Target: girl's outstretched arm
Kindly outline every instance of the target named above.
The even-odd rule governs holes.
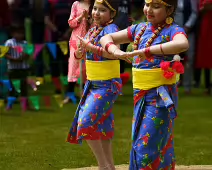
[[[171,41],[161,44],[155,45],[148,47],[149,49],[149,53],[155,55],[160,55],[162,56],[167,55],[178,54],[185,51],[189,48],[189,44],[187,39],[185,35],[183,34],[176,34]],[[132,56],[138,56],[136,55],[145,56],[146,50],[147,49],[139,49],[141,50],[137,50],[131,53]]]
[[[100,39],[100,43],[105,50],[107,48],[107,51],[112,54],[115,52],[113,51],[117,49],[115,48],[117,48],[115,44],[122,44],[129,43],[130,43],[130,40],[128,36],[128,32],[127,29],[126,29],[119,31],[115,33],[109,34],[104,36]],[[110,43],[111,42],[115,43],[113,45],[112,43],[109,47],[106,47],[108,43]]]
[[[114,51],[111,53],[107,52],[104,48],[97,46],[94,45],[89,42],[89,40],[86,40],[81,37],[77,36],[81,43],[82,48],[86,49],[87,51],[91,51],[91,52],[96,54],[100,56],[102,56],[109,59],[119,59],[119,57],[114,55],[114,54],[116,51],[120,51],[120,47],[119,45],[115,45],[114,43]],[[130,63],[132,62],[125,57],[123,57],[120,59],[127,61],[129,63]],[[123,55],[127,56],[127,53],[123,52]]]

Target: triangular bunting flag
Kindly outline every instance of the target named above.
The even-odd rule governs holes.
[[[59,42],[57,43],[59,46],[64,55],[67,55],[68,53],[68,42],[66,41],[62,41],[64,42]]]
[[[10,96],[10,97],[7,98],[7,108],[10,109],[11,109],[13,105],[17,98],[15,97]]]
[[[81,80],[82,79],[78,78],[77,82],[80,86],[81,82]]]
[[[43,99],[46,107],[50,107],[51,105],[51,100],[50,96],[44,96]]]
[[[60,95],[54,95],[54,97],[60,108],[64,107],[63,106],[62,100],[62,96]]]
[[[37,91],[36,83],[33,79],[29,79],[28,77],[27,82],[30,86],[31,86],[34,91]]]
[[[9,80],[2,80],[2,82],[9,90],[10,92],[12,89],[12,88],[11,84]]]
[[[4,100],[0,100],[0,109],[4,107]]]
[[[34,45],[32,44],[28,44],[24,46],[24,53],[29,54],[27,55],[32,55],[34,52]]]
[[[61,76],[60,78],[63,85],[68,85],[68,83],[67,76]]]
[[[19,53],[22,53],[23,51],[23,47],[21,46],[14,46],[16,47],[12,47]]]
[[[49,50],[53,56],[55,60],[57,56],[56,57],[57,53],[56,43],[55,45],[55,43],[47,43],[47,47],[48,45]]]
[[[36,44],[35,47],[34,56],[33,54],[33,59],[36,59],[37,56],[43,48],[45,46],[42,44]]]
[[[20,80],[12,80],[12,84],[13,84],[17,92],[20,93]]]
[[[4,57],[7,52],[8,52],[9,48],[10,47],[0,46],[0,58]]]
[[[69,42],[70,48],[73,47],[76,51],[77,47],[77,41],[76,40],[72,40]]]
[[[44,82],[44,78],[42,77],[36,77],[36,85],[38,86],[43,84]]]
[[[28,104],[28,99],[25,97],[21,97],[20,99],[22,111],[26,112],[25,111],[27,110]]]
[[[38,110],[40,109],[39,96],[30,96],[29,98],[35,109]]]

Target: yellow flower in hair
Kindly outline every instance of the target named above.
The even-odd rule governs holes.
[[[151,3],[153,1],[151,0],[145,0],[146,3]]]

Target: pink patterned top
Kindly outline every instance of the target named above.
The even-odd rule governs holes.
[[[70,53],[69,63],[68,80],[70,82],[76,82],[77,80],[80,76],[80,68],[79,61],[77,61],[74,57],[74,53],[77,48],[77,44],[78,40],[77,35],[81,37],[84,37],[87,31],[86,30],[87,26],[87,22],[85,18],[84,17],[80,23],[79,23],[76,18],[80,16],[82,13],[84,9],[80,7],[80,3],[81,2],[77,1],[73,3],[71,11],[71,15],[68,21],[69,26],[73,29],[70,39],[69,43]],[[82,68],[83,74],[84,76],[85,74],[85,68],[84,64]]]

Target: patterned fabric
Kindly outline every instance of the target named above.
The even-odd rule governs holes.
[[[82,140],[99,140],[99,139],[103,140],[112,139],[114,132],[114,118],[112,113],[112,109],[113,105],[121,91],[122,87],[122,83],[120,77],[115,79],[108,80],[102,81],[87,81],[84,90],[82,98],[78,106],[70,131],[68,135],[67,142],[79,144],[82,143]],[[105,27],[95,39],[95,43],[100,47],[99,41],[101,37],[107,34],[112,33],[118,31],[117,26],[112,24]],[[87,60],[98,61],[100,62],[106,60],[106,59],[101,56],[96,55],[88,52],[86,56]],[[88,31],[87,38],[90,31],[97,28],[95,27]],[[92,40],[92,34],[90,38]]]
[[[13,62],[9,60],[8,61],[8,67],[9,71],[11,69],[28,69],[29,67],[29,63],[28,65],[27,61],[17,62]],[[17,41],[13,38],[8,40],[7,40],[5,44],[5,46],[12,47],[23,46],[28,42],[24,41],[19,42]],[[8,54],[13,58],[18,58],[23,54],[19,52],[15,49],[14,48],[10,48]]]
[[[173,135],[172,130],[174,122],[174,118],[176,118],[177,114],[176,109],[178,100],[177,85],[162,86],[148,90],[144,90],[134,89],[134,111],[132,129],[132,138],[133,142],[131,151],[130,162],[130,170],[170,170],[174,169],[175,165],[175,158],[173,144]],[[160,57],[161,56],[153,56],[143,61],[142,62],[138,56],[134,57],[133,63],[133,67],[141,69],[150,69],[159,68],[161,61],[166,60],[172,60],[172,55]],[[155,28],[149,23],[143,23],[131,26],[128,30],[128,35],[133,41],[136,36],[141,30],[143,26],[147,25],[147,28],[139,44],[139,49],[145,48],[145,44],[152,35]],[[164,43],[172,40],[175,35],[180,34],[185,34],[184,30],[175,24],[166,27],[162,31],[152,44],[153,45]]]
[[[84,37],[86,33],[87,22],[84,18],[81,23],[78,23],[76,18],[81,15],[84,9],[83,10],[80,6],[80,3],[77,1],[73,3],[71,11],[71,16],[68,22],[70,27],[73,29],[71,37],[69,43],[70,53],[68,71],[68,81],[71,82],[76,82],[77,80],[80,76],[80,62],[74,58],[74,53],[77,48],[77,42],[78,40],[77,35],[81,37]],[[82,69],[84,80],[86,76],[85,73],[85,64],[82,64]]]
[[[109,33],[117,32],[119,30],[117,26],[118,25],[113,24],[109,24],[111,25],[106,26],[95,39],[94,44],[100,47],[101,47],[101,44],[99,42],[100,40],[103,36],[108,34]],[[106,58],[101,57],[103,56],[98,56],[97,54],[93,54],[88,52],[86,58],[87,60],[100,61],[104,61],[109,59]],[[91,28],[88,32],[85,37],[85,39],[87,39],[91,32],[92,32],[98,29],[95,25],[94,27]],[[91,35],[90,37],[90,41],[92,39],[93,35]]]

